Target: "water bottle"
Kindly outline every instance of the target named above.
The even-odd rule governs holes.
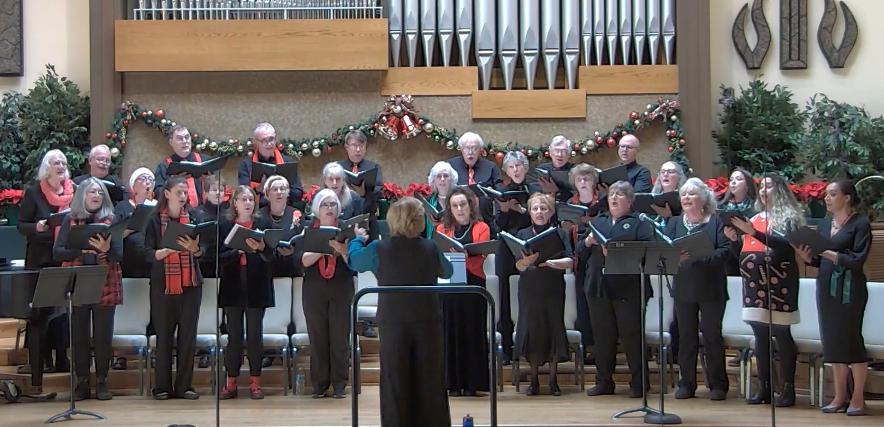
[[[300,395],[304,393],[305,385],[305,375],[302,369],[298,369],[298,371],[295,382],[295,394]]]
[[[473,419],[468,413],[467,415],[463,417],[462,427],[473,427],[474,425]]]

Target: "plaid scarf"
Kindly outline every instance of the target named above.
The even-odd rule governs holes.
[[[99,304],[102,306],[113,306],[123,304],[121,283],[122,277],[122,271],[119,262],[109,260],[106,252],[96,255],[97,265],[108,265],[107,279],[103,288]],[[62,262],[63,267],[84,265],[83,255],[73,260]],[[70,219],[70,226],[89,224],[86,220],[81,219]],[[110,225],[113,221],[113,217],[109,217],[94,222],[101,223]]]
[[[199,204],[199,201],[195,177],[188,175],[186,181],[187,186],[188,190],[187,192],[188,196],[188,204],[192,207],[196,208]],[[197,162],[202,162],[200,154],[192,151],[196,163]],[[174,161],[171,156],[170,156],[165,159],[166,166],[170,164]],[[183,159],[187,161],[187,158]]]
[[[170,295],[178,295],[183,293],[183,287],[196,287],[196,272],[193,266],[192,255],[186,252],[176,251],[173,252],[163,260],[165,277],[165,294]],[[168,210],[164,209],[160,211],[161,229],[161,235],[165,233],[168,224],[171,219],[168,214]],[[189,215],[186,208],[182,207],[179,216],[178,221],[183,224],[190,224]]]

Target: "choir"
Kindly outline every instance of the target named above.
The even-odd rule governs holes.
[[[94,349],[97,399],[111,399],[107,383],[115,307],[122,302],[121,277],[150,278],[151,319],[157,342],[153,398],[199,398],[192,383],[202,277],[219,277],[219,301],[229,338],[223,357],[227,380],[220,398],[235,398],[244,351],[249,360],[249,397],[261,400],[262,320],[267,308],[275,306],[272,278],[303,276],[303,304],[310,344],[310,372],[314,398],[344,397],[348,380],[350,307],[357,272],[373,271],[380,285],[433,285],[453,272],[445,253],[456,249],[438,244],[437,233],[463,245],[495,240],[500,232],[525,241],[554,232],[555,253],[513,249],[503,243],[496,247],[494,268],[501,279],[500,322],[506,363],[525,359],[532,367],[527,395],[540,394],[539,368],[549,363],[549,394],[562,394],[556,380],[557,364],[568,359],[568,340],[563,322],[566,270],[575,273],[578,308],[577,325],[598,369],[595,384],[587,395],[615,394],[614,372],[618,343],[625,351],[631,377],[629,396],[640,398],[647,388],[647,359],[643,359],[641,314],[653,290],[640,274],[613,274],[606,270],[609,242],[673,240],[702,234],[711,248],[701,256],[684,249],[669,291],[674,299],[680,378],[675,398],[686,399],[696,396],[698,348],[705,348],[704,377],[710,400],[725,400],[728,388],[721,323],[727,298],[741,298],[744,320],[752,326],[759,356],[768,354],[771,333],[775,338],[783,389],[771,403],[770,358],[758,356],[760,389],[748,402],[794,406],[796,350],[789,326],[798,322],[798,261],[818,267],[817,290],[825,361],[835,364],[835,398],[822,411],[863,415],[862,389],[868,360],[863,347],[862,316],[868,296],[863,268],[871,241],[869,220],[857,211],[860,201],[852,181],[830,183],[825,200],[831,216],[818,229],[835,247],[817,254],[787,237],[806,222],[801,208],[780,176],[764,174],[757,189],[751,172],[738,168],[731,173],[728,191],[720,202],[699,178],[688,178],[679,163],[665,161],[656,177],[637,161],[641,142],[631,134],[620,139],[618,153],[628,179],[606,185],[593,165],[571,163],[571,142],[559,135],[550,142],[550,161],[533,168],[520,150],[506,153],[500,167],[480,155],[484,144],[480,135],[468,131],[457,142],[462,155],[433,165],[427,178],[433,193],[423,202],[406,196],[392,206],[387,215],[388,233],[381,233],[376,217],[382,177],[379,164],[366,159],[366,136],[356,129],[345,136],[346,159],[326,164],[308,215],[292,207],[304,194],[293,159],[281,154],[274,126],[263,122],[254,129],[255,153],[242,159],[233,195],[225,201],[226,182],[217,173],[200,176],[167,173],[172,163],[209,161],[208,156],[194,152],[189,130],[179,125],[169,130],[171,153],[152,171],[141,166],[130,175],[127,185],[109,173],[110,157],[106,146],[96,146],[89,154],[90,173],[72,181],[64,154],[56,149],[45,153],[35,183],[24,193],[18,230],[27,237],[26,268],[97,264],[109,266],[100,304],[73,310],[77,399],[89,399],[90,341]],[[384,425],[449,424],[447,396],[476,396],[489,389],[485,303],[477,295],[384,295],[379,298],[382,421]],[[47,347],[55,350],[61,368],[65,336],[50,337],[50,331],[66,330],[52,309],[33,309],[27,333],[33,386],[40,386]],[[89,250],[73,250],[65,246],[73,228],[90,223],[125,223],[122,242],[101,234],[91,237]],[[366,213],[368,221],[329,240],[326,249],[310,246],[308,237]],[[466,284],[485,287],[485,254],[466,256]],[[679,203],[652,204],[648,213],[636,207],[637,195],[674,193]],[[282,229],[285,237],[271,241],[249,233],[241,246],[231,243],[231,235]],[[518,319],[511,321],[508,277],[518,276]],[[742,275],[743,295],[727,295],[727,275]],[[374,170],[377,178],[355,181],[360,173]],[[130,226],[150,206],[144,226]],[[854,393],[847,390],[847,370],[853,371]],[[580,213],[564,214],[563,205]],[[172,378],[173,354],[178,373]]]

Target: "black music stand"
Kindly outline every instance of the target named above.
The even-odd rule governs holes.
[[[664,308],[663,299],[663,284],[664,276],[673,275],[677,272],[680,262],[681,250],[664,242],[654,242],[657,246],[649,246],[645,255],[644,270],[649,271],[656,271],[658,278],[658,312],[659,338],[660,346],[658,351],[660,390],[659,412],[647,413],[643,419],[646,424],[672,425],[682,423],[681,419],[677,414],[664,412],[664,368],[665,364],[663,348],[663,312]]]
[[[69,323],[71,372],[70,377],[70,408],[49,418],[46,424],[71,419],[75,415],[83,415],[100,419],[107,419],[102,415],[94,412],[77,409],[75,405],[75,376],[74,337],[73,333],[72,312],[74,306],[90,305],[99,303],[109,267],[98,265],[84,266],[60,267],[45,268],[40,271],[33,300],[32,307],[36,308],[47,307],[60,307],[65,308]]]
[[[617,419],[629,414],[639,412],[645,413],[645,423],[650,415],[660,415],[660,412],[648,406],[647,392],[648,386],[648,380],[644,366],[647,362],[646,347],[645,303],[647,298],[646,291],[645,258],[649,248],[658,246],[655,241],[610,241],[607,245],[607,254],[603,274],[640,274],[641,280],[641,299],[642,307],[640,315],[641,319],[641,359],[643,364],[641,368],[642,374],[642,406],[625,410],[615,413],[612,418]]]

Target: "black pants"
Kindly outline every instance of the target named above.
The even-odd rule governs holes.
[[[441,321],[435,322],[383,322],[380,329],[380,363],[381,367],[380,390],[381,426],[386,427],[447,427],[451,426],[450,414],[445,381],[445,365],[443,357],[443,330]]]
[[[585,284],[584,286],[585,277],[583,271],[575,271],[575,287],[576,295],[577,315],[575,323],[576,329],[581,332],[582,342],[587,352],[595,343],[590,315],[588,302],[585,296]],[[585,260],[578,260],[581,265],[585,265]]]
[[[155,387],[154,394],[165,392],[181,397],[187,391],[192,389],[194,359],[196,348],[196,338],[202,289],[198,287],[190,287],[184,288],[183,293],[178,295],[166,295],[162,284],[151,286],[151,318],[157,334]],[[177,351],[176,370],[174,390],[172,386],[172,356],[173,348]]]
[[[625,350],[628,364],[631,374],[630,387],[634,390],[642,390],[642,369],[647,377],[648,369],[647,360],[642,360],[641,311],[645,309],[640,297],[632,298],[609,298],[589,297],[588,302],[591,323],[596,326],[593,331],[595,340],[594,353],[596,359],[597,373],[596,384],[613,384],[613,376],[616,365],[616,358],[618,337]]]
[[[94,346],[95,362],[95,372],[97,378],[106,378],[109,370],[112,354],[112,341],[114,321],[115,306],[108,306],[92,305],[75,307],[72,314],[73,326],[74,358],[76,375],[81,381],[89,379],[92,349]]]
[[[499,311],[500,315],[497,327],[502,336],[502,345],[504,353],[510,360],[512,358],[513,348],[513,338],[514,326],[511,315],[509,276],[518,274],[515,268],[515,261],[512,253],[506,245],[500,245],[495,254],[495,271],[499,278],[500,302]]]
[[[31,366],[31,384],[35,387],[42,387],[44,359],[51,360],[51,353],[54,349],[56,353],[56,367],[66,359],[65,353],[69,342],[68,324],[66,315],[60,315],[55,308],[36,308],[31,310],[31,315],[28,321],[26,332],[26,343],[28,350],[29,362]],[[54,333],[49,333],[51,328]]]
[[[726,301],[690,302],[675,300],[675,311],[678,321],[678,328],[681,339],[681,346],[678,358],[681,375],[679,386],[693,390],[697,389],[697,358],[699,347],[699,332],[702,332],[706,363],[704,374],[707,387],[711,390],[728,390],[729,384],[725,366],[724,344],[722,334],[722,323],[726,305]]]
[[[225,356],[225,367],[228,377],[239,377],[242,363],[242,357],[244,334],[243,322],[245,317],[247,329],[246,337],[250,376],[260,376],[262,367],[261,363],[263,352],[263,319],[265,312],[265,308],[224,307],[224,311],[227,319],[228,341]]]
[[[780,367],[783,381],[794,385],[797,361],[797,348],[791,333],[791,329],[789,325],[772,325],[773,335],[779,355]],[[758,322],[749,322],[756,339],[756,358],[758,365],[758,373],[759,379],[762,383],[771,382],[770,374],[769,341],[769,324]]]
[[[314,393],[324,393],[330,386],[335,390],[343,390],[348,381],[349,367],[350,301],[354,292],[345,293],[338,292],[343,295],[333,295],[321,285],[306,285],[303,290],[304,306],[304,311],[310,345],[311,381],[314,388]]]

